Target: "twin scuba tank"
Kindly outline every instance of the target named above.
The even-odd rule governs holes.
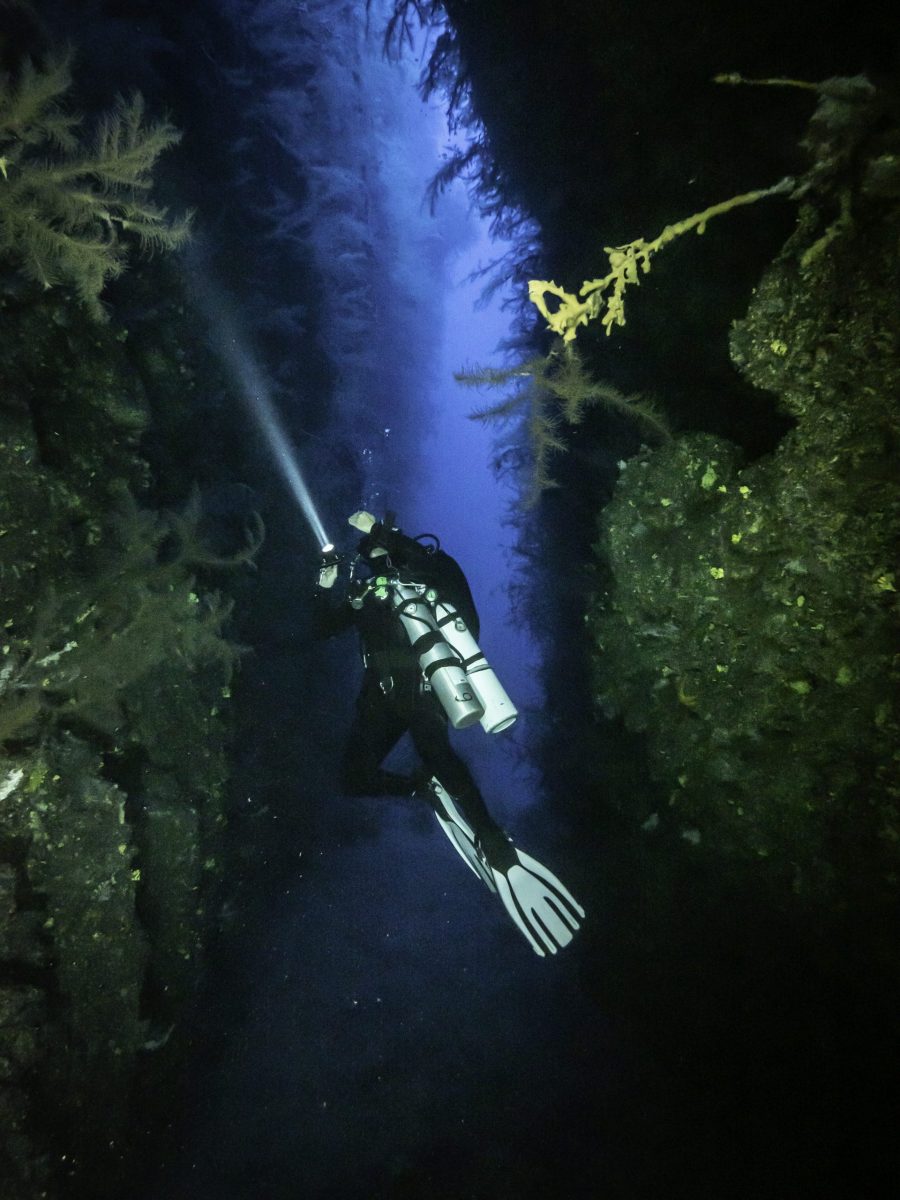
[[[501,732],[513,724],[518,712],[484,655],[461,615],[451,603],[440,598],[434,590],[391,579],[389,585],[390,601],[409,639],[424,675],[455,729],[462,729],[479,721],[487,733]]]

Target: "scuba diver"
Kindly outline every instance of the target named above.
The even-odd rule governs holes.
[[[326,545],[319,569],[316,614],[317,635],[326,638],[355,627],[361,639],[365,671],[343,762],[343,790],[352,796],[425,795],[445,835],[476,876],[495,894],[536,953],[542,957],[569,944],[585,913],[573,896],[547,868],[517,848],[492,817],[467,766],[451,746],[447,725],[462,729],[479,722],[486,732],[501,732],[515,721],[517,711],[478,646],[479,622],[469,585],[458,563],[441,549],[437,538],[427,533],[412,539],[394,526],[392,513],[381,523],[370,512],[358,511],[347,522],[362,534],[341,588],[336,586],[347,560]],[[385,770],[381,764],[407,731],[423,765],[419,774],[408,777]]]

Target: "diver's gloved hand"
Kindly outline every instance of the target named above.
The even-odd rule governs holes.
[[[329,589],[334,586],[338,575],[338,564],[335,562],[326,562],[321,566],[318,577],[318,587],[325,589]]]
[[[361,510],[352,514],[348,519],[348,524],[357,529],[365,535],[369,534],[377,521],[371,513]]]

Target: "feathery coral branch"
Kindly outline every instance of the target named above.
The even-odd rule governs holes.
[[[100,119],[89,147],[82,144],[74,133],[82,119],[63,111],[58,102],[71,85],[70,52],[50,59],[44,68],[36,68],[29,60],[22,64],[15,82],[0,79],[0,255],[16,260],[24,274],[47,288],[63,283],[72,287],[95,319],[106,319],[99,297],[106,282],[124,271],[129,237],[135,237],[143,250],[172,250],[188,236],[190,216],[170,221],[165,210],[145,199],[152,182],[152,171],[159,155],[179,141],[180,133],[166,121],[145,124],[143,99],[137,94],[127,100],[120,96],[111,112]]]

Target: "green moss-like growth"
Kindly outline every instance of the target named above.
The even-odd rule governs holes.
[[[140,1048],[178,1021],[179,1006],[196,986],[204,924],[202,865],[218,842],[226,769],[223,706],[239,650],[221,635],[231,606],[196,581],[184,518],[140,510],[120,484],[117,513],[105,514],[65,474],[40,467],[23,428],[7,436],[2,483],[11,489],[0,542],[0,574],[10,582],[3,605],[0,656],[0,866],[14,866],[10,936],[0,946],[0,961],[18,971],[29,957],[56,999],[27,1072],[0,1082],[11,1128],[53,1129],[57,1155],[76,1153],[86,1173],[109,1169],[99,1148],[94,1162],[84,1148],[120,1144],[129,1131],[121,1126]],[[33,1167],[27,1137],[8,1165],[7,1178],[25,1181]],[[7,1052],[8,1035],[0,1028],[0,1057]],[[23,1000],[18,986],[7,1002]]]
[[[119,512],[110,520],[94,515],[98,545],[94,551],[94,570],[82,578],[65,579],[58,570],[47,578],[32,580],[47,587],[40,600],[7,618],[2,689],[0,693],[0,727],[6,740],[39,737],[58,727],[86,729],[116,744],[129,734],[131,710],[141,708],[149,676],[154,680],[153,706],[183,671],[213,670],[213,683],[223,687],[229,683],[237,649],[218,636],[231,608],[215,594],[197,592],[189,561],[165,554],[162,545],[170,528],[168,522],[156,514],[139,510],[126,492],[121,494]],[[167,668],[162,679],[157,668]]]
[[[825,896],[837,902],[894,895],[900,880],[900,785],[896,757],[897,542],[900,520],[896,451],[900,436],[900,350],[896,326],[900,217],[895,200],[858,193],[838,235],[820,244],[838,204],[804,208],[799,229],[765,277],[732,338],[732,357],[754,384],[772,391],[798,423],[771,455],[744,467],[735,448],[705,435],[689,435],[629,463],[603,519],[597,551],[608,581],[597,593],[588,624],[597,649],[597,688],[601,705],[647,735],[654,772],[669,791],[669,816],[691,840],[769,871],[801,895]]]
[[[241,650],[224,636],[231,605],[215,587],[219,569],[248,561],[263,535],[260,523],[234,557],[205,545],[199,499],[184,500],[191,481],[171,471],[168,512],[152,507],[149,466],[140,453],[140,437],[151,424],[178,425],[195,388],[176,352],[185,339],[183,313],[144,294],[131,306],[133,329],[94,320],[98,313],[63,287],[46,290],[9,285],[0,297],[3,350],[0,362],[0,1119],[6,1135],[0,1148],[0,1191],[11,1200],[57,1194],[61,1171],[79,1194],[121,1194],[125,1182],[116,1175],[128,1137],[128,1100],[145,1073],[163,1081],[176,1058],[181,1007],[199,984],[209,885],[219,861],[231,677]],[[0,172],[0,224],[4,218],[4,189],[27,176],[32,153],[49,137],[51,105],[43,102],[19,120],[24,143]],[[147,394],[135,341],[165,347],[165,382]],[[126,151],[124,127],[105,133],[107,152]],[[19,241],[7,257],[21,266],[29,245]],[[105,253],[118,242],[105,235]]]

